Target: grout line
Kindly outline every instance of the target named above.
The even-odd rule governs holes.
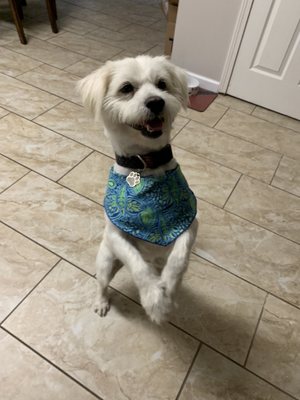
[[[48,275],[54,270],[56,266],[60,263],[61,259],[58,259],[45,275],[34,285],[22,299],[9,313],[9,314],[1,321],[0,322],[1,327],[2,325],[17,309],[33,292]]]
[[[173,142],[174,140],[182,131],[191,120],[188,118],[181,115],[179,116],[188,120],[184,123],[184,124],[173,137],[170,138],[170,142]],[[173,146],[173,143],[172,144]]]
[[[20,180],[31,172],[49,181],[52,183],[56,184],[62,188],[68,190],[73,193],[77,195],[79,195],[87,200],[88,200],[96,205],[101,206],[103,207],[102,203],[100,203],[90,198],[83,194],[78,192],[67,186],[63,184],[58,181],[54,180],[43,174],[34,170],[30,169],[22,178],[18,179],[18,181]],[[0,193],[0,195],[4,193],[9,188],[15,184],[17,182],[15,182],[7,188],[3,190],[4,191]],[[7,157],[5,157],[12,161],[15,161]],[[88,157],[91,153],[87,156]],[[0,155],[2,155],[1,152]],[[20,164],[20,165],[24,166],[21,164]],[[0,221],[1,223],[1,219]]]
[[[223,106],[224,108],[225,106],[225,110],[220,117],[211,127],[212,128],[216,129],[215,128],[217,124],[218,124],[228,111],[230,107],[222,105],[223,104],[218,104]],[[217,104],[219,103],[215,103]]]
[[[257,115],[253,114],[258,106],[255,106],[254,110],[251,113],[252,116],[261,120],[267,122],[271,124],[276,125],[284,129],[290,130],[298,134],[300,134],[300,132],[299,131],[292,128],[276,122],[272,122],[269,120]],[[295,118],[288,116],[284,114],[279,113],[275,111],[269,110],[262,107],[260,108],[264,108],[263,109],[271,112],[273,112],[276,114],[282,115],[284,117],[291,118],[289,119],[296,121],[294,122],[299,122]]]
[[[10,48],[9,45],[11,45],[13,42],[3,45],[3,49],[4,48],[15,53],[33,60],[41,63],[41,65],[40,66],[44,64],[50,67],[56,68],[62,71],[72,65],[73,65],[73,63],[63,68],[49,63],[33,57],[23,53],[19,51],[14,48]],[[30,69],[16,76],[14,76],[8,75],[3,72],[2,73],[9,77],[16,78],[16,77],[26,73],[27,72],[29,72],[38,67],[38,66],[35,67]],[[31,36],[31,38],[36,39],[43,42],[47,42],[47,40],[38,38],[31,35],[26,35],[28,40]],[[82,55],[82,54],[77,53],[67,49],[70,53],[72,53],[83,56]],[[82,61],[84,57],[80,60],[75,61],[77,62]],[[53,46],[60,47],[51,43]],[[29,39],[28,41],[28,45],[30,43]],[[65,32],[64,32],[60,34],[67,33]],[[51,38],[47,39],[50,40],[50,39]],[[67,72],[69,71],[64,71]]]
[[[40,114],[36,116],[32,119],[26,118],[28,117],[21,116],[23,118],[27,119],[28,121],[36,123],[36,124],[46,128],[50,130],[52,129],[50,129],[42,125],[41,125],[34,120],[42,116],[62,104],[68,100],[63,99],[62,101],[55,105],[44,111]],[[19,116],[20,116],[20,115],[15,112],[11,112],[13,113]]]
[[[273,234],[290,242],[295,244],[300,245],[298,242],[292,239],[282,235],[266,227],[244,217],[238,214],[236,214],[232,211],[228,209],[223,209],[220,207],[202,198],[202,201],[213,206],[238,218],[249,223],[258,227]],[[278,188],[279,191],[285,192],[297,198],[298,197],[294,195],[287,192],[282,189]],[[255,179],[259,182],[262,182],[257,179],[258,178],[250,178]],[[198,211],[202,211],[199,209],[198,207]]]
[[[183,381],[176,397],[175,400],[179,400],[180,397],[187,380],[194,365],[198,355],[201,349],[202,345],[202,343],[199,343],[198,347],[193,358],[188,370],[185,377]]]
[[[65,98],[52,92],[50,92],[42,88],[31,83],[29,83],[19,78],[23,77],[21,76],[27,74],[26,73],[22,74],[17,77],[13,78],[14,79],[23,84],[28,85],[36,89],[46,93],[57,98],[63,100],[59,103],[55,105],[57,105],[64,101],[68,101],[72,103],[82,107],[82,105],[81,104],[71,100],[67,98]],[[74,95],[75,93],[75,87],[76,81],[74,81]],[[78,78],[77,74],[73,77]],[[67,73],[66,71],[60,70],[63,72]],[[37,69],[41,66],[37,67],[35,68]],[[51,68],[55,68],[57,67],[53,67]],[[68,74],[70,75],[72,75],[72,74]],[[36,118],[38,117],[33,117]]]
[[[88,392],[96,398],[96,399],[103,400],[103,399],[90,389],[81,383],[81,382],[65,371],[63,369],[47,358],[41,353],[36,350],[20,338],[4,327],[2,325],[1,329],[3,330],[32,352],[34,353],[45,361],[57,370],[77,384]]]
[[[66,172],[56,180],[54,181],[59,184],[60,184],[60,180],[61,180],[67,175],[71,172],[83,162],[94,153],[94,151],[90,151],[87,155],[80,160],[72,167]]]
[[[238,177],[237,181],[234,186],[229,195],[225,201],[225,202],[222,208],[223,209],[225,210],[225,208],[230,198],[238,185],[243,175],[244,174],[240,174],[239,179]]]
[[[237,170],[230,166],[223,164],[222,164],[214,159],[208,157],[202,154],[197,153],[192,150],[182,147],[182,145],[176,143],[172,143],[172,145],[185,151],[195,156],[202,158],[218,165],[221,167],[226,168],[240,174],[244,174],[244,173],[238,170]],[[247,176],[251,177],[253,176],[249,175]],[[266,181],[262,181],[260,182],[264,182]]]
[[[16,227],[11,226],[7,223],[2,220],[0,221],[0,225],[1,223],[18,234],[22,236],[36,245],[42,248],[53,255],[54,255],[60,259],[60,261],[64,261],[91,277],[95,277],[93,276],[96,275],[89,272],[81,267],[75,264],[74,262],[67,259],[59,254],[48,248],[44,245],[38,242],[33,238],[15,228]],[[99,239],[99,246],[100,244],[100,237]]]
[[[278,170],[284,155],[282,153],[282,155],[279,160],[276,168],[270,181],[269,185],[272,186],[272,183]]]
[[[253,334],[249,347],[248,352],[247,352],[243,366],[246,368],[246,364],[247,364],[250,353],[252,349],[253,345],[261,320],[264,310],[265,305],[269,295],[268,292],[265,297],[259,317]]]
[[[282,235],[277,232],[270,229],[265,226],[261,225],[240,215],[235,213],[232,211],[228,209],[223,210],[227,212],[229,212],[228,213],[256,226],[267,231],[271,233],[288,241],[297,245],[300,245],[300,242],[295,241],[295,240]],[[280,190],[282,189],[277,189]]]
[[[299,400],[289,393],[285,391],[281,388],[270,382],[264,378],[253,371],[247,368],[233,359],[232,359],[228,356],[224,354],[210,345],[202,341],[200,343],[201,347],[204,346],[208,347],[208,348],[221,356],[231,362],[238,366],[240,368],[246,371],[252,375],[268,384],[276,389],[282,393],[283,393],[289,396],[293,399],[295,400]],[[176,328],[189,335],[188,332],[185,331],[175,325]],[[175,400],[179,400],[176,396]],[[173,325],[172,323],[169,324]]]
[[[31,170],[27,168],[26,167],[27,171],[24,174],[11,184],[3,189],[0,193],[0,196],[7,190],[17,183],[18,182],[27,175],[31,172]],[[1,156],[2,156],[11,161],[13,162],[15,161],[13,161],[9,158],[5,156],[3,156],[0,152]],[[23,167],[24,168],[25,168],[24,166],[18,163],[17,164]]]
[[[216,131],[229,136],[243,141],[259,147],[279,155],[280,155],[284,154],[280,152],[264,146],[261,144],[259,144],[256,142],[248,140],[241,136],[235,135],[235,134],[224,131],[215,126],[215,127],[211,128],[216,130]],[[249,114],[239,111],[240,112],[244,114],[249,116]],[[195,121],[193,122],[197,122],[199,125],[199,122]],[[227,112],[230,108],[226,111],[227,114]],[[285,154],[285,155],[289,156],[286,154]],[[291,158],[293,158],[292,156]]]
[[[197,257],[198,257],[206,262],[207,262],[220,269],[223,271],[228,273],[236,278],[240,279],[244,282],[278,299],[283,302],[284,302],[300,311],[300,304],[299,306],[284,298],[276,294],[263,287],[258,285],[258,284],[246,279],[242,276],[235,273],[229,270],[224,266],[222,266],[198,254],[193,250],[192,249],[192,254]]]
[[[267,380],[253,371],[247,368],[240,364],[236,361],[223,354],[222,353],[211,346],[206,344],[207,343],[202,343],[211,350],[217,353],[229,361],[233,363],[245,371],[271,386],[280,392],[283,393],[288,396],[295,400],[299,400],[289,393],[283,390],[283,389]]]
[[[270,186],[273,188],[275,188],[283,192],[291,195],[297,197],[295,198],[300,198],[300,194],[297,194],[287,190],[288,189],[283,189],[283,188],[276,185],[277,184],[272,183]]]

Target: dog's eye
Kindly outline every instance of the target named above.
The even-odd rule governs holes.
[[[167,88],[166,82],[162,79],[160,79],[157,84],[157,87],[161,90],[166,90]]]
[[[128,82],[127,82],[120,88],[120,92],[126,94],[130,93],[134,91],[134,88],[132,84]]]

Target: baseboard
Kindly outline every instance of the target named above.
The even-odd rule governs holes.
[[[196,78],[199,82],[199,86],[204,89],[207,90],[217,93],[218,93],[220,84],[220,82],[214,80],[206,77],[204,76],[198,75],[189,71],[186,70],[186,73],[192,77]]]

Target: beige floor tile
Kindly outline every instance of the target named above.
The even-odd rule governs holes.
[[[198,345],[196,341],[169,325],[158,327],[147,320],[139,306],[117,294],[113,298],[112,308],[106,318],[101,318],[92,311],[93,297],[95,293],[95,280],[65,262],[61,262],[5,323],[4,327],[13,333],[79,381],[105,399],[124,400],[129,398],[133,400],[174,399],[187,372]],[[42,312],[46,309],[47,313]]]
[[[194,249],[197,254],[256,285],[296,305],[300,306],[300,272],[299,268],[300,252],[300,246],[281,237],[216,207],[203,202],[199,202],[199,230]]]
[[[266,303],[264,312],[258,328],[250,355],[247,364],[248,368],[260,376],[284,390],[298,399],[300,398],[300,362],[299,358],[300,346],[300,310],[293,307],[270,295]]]
[[[89,58],[86,58],[76,63],[65,69],[65,70],[82,78],[99,68],[104,64],[100,62]]]
[[[127,32],[121,31],[114,31],[101,27],[90,33],[85,35],[96,40],[99,46],[99,42],[109,45],[115,46],[115,48],[123,49],[127,49],[131,51],[137,51],[144,52],[151,49],[156,43],[157,45],[157,40],[151,36],[145,37],[145,35],[137,36]]]
[[[119,4],[114,5],[112,4],[102,7],[101,11],[106,14],[114,16],[117,16],[122,19],[126,20],[130,23],[138,24],[144,26],[149,26],[156,22],[162,15],[162,11],[158,10],[158,12],[155,8],[151,7],[148,8],[147,12],[144,4],[140,10],[137,9],[136,4],[127,5],[123,3],[118,5]],[[129,14],[128,9],[131,9]]]
[[[179,115],[177,115],[173,123],[173,127],[171,133],[171,137],[174,138],[189,121],[190,120]]]
[[[252,114],[252,115],[265,120],[296,131],[300,133],[300,121],[284,115],[274,112],[258,106],[256,106]]]
[[[59,259],[59,258],[24,237],[13,230],[0,223],[0,234],[1,238],[0,245],[0,274],[1,278],[0,283],[0,322],[9,314],[28,293],[46,274]]]
[[[299,159],[300,157],[299,149],[300,143],[300,135],[292,130],[271,123],[235,110],[229,110],[219,122],[216,126],[216,128],[227,133],[240,137],[274,151],[284,154],[293,158]]]
[[[114,160],[101,154],[95,152],[87,158],[63,178],[60,181],[63,185],[103,205],[103,200],[107,185],[108,174],[110,169],[114,163]]]
[[[19,75],[40,65],[41,63],[37,61],[18,53],[12,51],[3,47],[0,47],[0,72],[7,75],[11,76],[15,76]]]
[[[0,46],[3,46],[15,41],[16,40],[18,39],[18,35],[16,29],[8,29],[1,26],[0,29]]]
[[[224,114],[228,108],[214,102],[203,112],[199,112],[189,108],[186,109],[188,110],[181,110],[180,114],[190,119],[208,126],[214,126]]]
[[[271,180],[280,160],[280,155],[243,140],[239,139],[192,121],[186,125],[173,142],[175,145],[199,155],[201,155],[211,160],[238,171],[267,182]]]
[[[30,173],[17,183],[0,195],[0,217],[2,221],[59,255],[89,272],[94,273],[94,266],[97,250],[103,230],[103,211],[102,207],[68,190],[53,182],[34,173]]]
[[[48,363],[4,331],[0,328],[0,353],[1,363],[6,366],[0,369],[1,392],[5,394],[5,400],[28,400],[32,399],[47,400],[53,399],[60,400],[70,399],[77,400],[94,400],[97,398],[91,394]]]
[[[75,18],[70,16],[66,16],[66,17],[60,19],[59,22],[60,27],[65,31],[69,31],[75,33],[79,35],[84,35],[96,29],[97,29],[97,25],[94,25],[90,22],[85,21],[81,19]]]
[[[11,185],[23,176],[28,172],[28,169],[0,155],[0,169],[1,173],[0,184],[0,192],[1,192]],[[1,125],[1,120],[0,122],[0,127]]]
[[[65,33],[55,38],[48,41],[53,44],[61,47],[78,53],[84,56],[88,56],[100,61],[105,61],[115,55],[121,52],[122,48],[115,47],[111,44],[105,45],[106,44],[99,45],[99,40],[98,42],[93,34],[93,40],[86,35],[83,37],[70,32]]]
[[[291,159],[285,156],[283,156],[278,169],[272,182],[273,186],[280,188],[298,196],[300,196],[300,161]]]
[[[92,10],[75,6],[69,11],[68,15],[88,22],[95,25],[105,27],[111,30],[117,31],[131,23],[124,18],[118,18],[116,14],[115,16],[101,13],[98,12],[96,13]]]
[[[15,115],[10,114],[0,120],[0,152],[4,155],[15,160],[23,165],[52,179],[56,180],[61,177],[91,152],[91,150],[73,141],[53,132],[25,119]]]
[[[255,105],[239,99],[232,97],[228,95],[219,94],[217,98],[213,101],[224,106],[250,114],[255,108]]]
[[[151,29],[158,30],[164,32],[166,32],[167,26],[167,19],[164,17],[162,18],[150,26]]]
[[[1,118],[8,114],[9,112],[1,107],[0,108],[0,118]]]
[[[79,54],[75,53],[54,45],[46,41],[35,38],[28,38],[30,39],[27,45],[25,46],[16,41],[7,46],[7,48],[39,61],[41,61],[58,68],[64,68],[75,63],[83,58],[83,56]],[[61,34],[56,38],[58,39]]]
[[[238,400],[291,400],[291,397],[283,393],[254,375],[238,366],[234,363],[203,345],[199,353],[184,387],[179,400],[198,400],[202,399],[211,400],[223,400],[227,399]]]
[[[196,196],[219,206],[223,206],[238,180],[240,176],[239,172],[234,171],[208,160],[181,149],[174,146],[173,147],[174,156],[180,164],[183,172],[191,188],[194,192]]]
[[[225,207],[228,210],[242,217],[296,242],[300,242],[300,199],[288,193],[245,176],[243,176],[234,191]]]
[[[129,57],[135,57],[143,53],[139,52],[141,51],[135,50],[123,50],[115,56],[111,57],[110,59],[111,61],[118,60]]]
[[[79,80],[78,77],[69,73],[45,64],[38,67],[19,76],[18,79],[58,96],[76,103],[81,105],[81,99],[79,95],[76,91],[76,84]]]
[[[104,135],[102,122],[93,122],[93,117],[89,114],[87,110],[78,105],[68,102],[64,102],[38,118],[35,121],[40,124],[61,134],[101,152],[107,155],[114,157],[114,153],[108,139]]]
[[[165,37],[165,33],[154,29],[142,26],[139,24],[130,24],[126,27],[121,29],[120,30],[121,33],[126,35],[126,37],[137,37],[140,39],[148,41],[152,40],[154,44],[158,44],[163,45],[164,43]]]
[[[0,74],[0,105],[11,111],[21,115],[29,119],[32,119],[56,105],[62,101],[60,98],[41,90],[33,87],[32,86],[15,79],[2,74]]]
[[[58,24],[59,33],[53,33],[51,27],[47,13],[46,15],[41,14],[40,16],[33,16],[30,18],[26,16],[23,21],[23,25],[26,37],[28,38],[29,44],[32,37],[42,40],[46,40],[54,37],[62,33],[61,25],[60,23],[61,19],[59,17]]]
[[[170,315],[169,320],[177,326],[188,332],[200,340],[208,344],[243,365],[263,306],[266,293],[221,269],[205,261],[197,256],[191,255],[188,269],[183,278],[182,286],[178,291],[176,298],[177,307]],[[139,301],[138,293],[128,269],[124,268],[117,273],[110,285],[136,301]]]
[[[165,53],[164,46],[159,44],[155,46],[149,50],[144,53],[147,54],[153,57],[158,56],[164,55]]]

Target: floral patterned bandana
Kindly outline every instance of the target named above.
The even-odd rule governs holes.
[[[185,231],[187,230],[195,218],[197,211],[197,204],[195,196],[189,187],[185,178],[178,165],[175,170],[167,171],[161,176],[141,176],[134,186],[130,186],[125,176],[117,173],[111,167],[104,203],[105,210],[107,215],[113,224],[123,231],[137,238],[159,245],[166,246],[172,242]]]

